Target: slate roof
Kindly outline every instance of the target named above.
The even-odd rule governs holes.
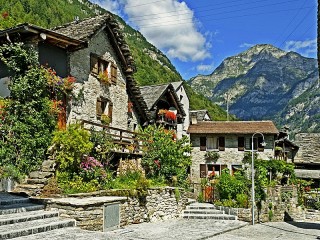
[[[180,87],[183,83],[183,81],[179,81],[177,82],[171,82],[171,83],[173,86],[176,91],[179,87],[180,89]]]
[[[179,107],[179,111],[184,117],[186,114],[184,110],[183,111],[183,106],[178,97],[175,90],[176,90],[171,83],[167,84],[155,85],[148,86],[144,86],[140,87],[140,90],[143,97],[147,105],[149,110],[152,110],[157,103],[164,94],[169,90],[170,90],[174,97]]]
[[[91,39],[91,38],[97,31],[106,26],[107,26],[107,21],[110,21],[112,18],[110,14],[102,14],[104,15],[99,15],[95,17],[89,18],[84,19],[80,21],[74,21],[61,26],[56,27],[52,29],[54,31],[69,37],[75,38],[75,39],[87,41]]]
[[[151,120],[151,115],[146,104],[138,86],[138,85],[133,76],[133,74],[136,70],[133,57],[132,56],[129,47],[125,41],[123,34],[119,27],[118,23],[110,13],[104,14],[93,17],[84,19],[80,21],[74,21],[65,25],[54,28],[53,31],[76,39],[84,41],[89,42],[92,37],[99,32],[103,30],[107,31],[110,41],[119,57],[122,64],[123,71],[126,75],[127,85],[127,91],[133,104],[135,109],[139,112],[139,115],[143,117],[145,121]]]
[[[197,121],[206,121],[205,116],[206,115],[208,115],[211,120],[211,117],[206,109],[202,110],[194,110],[190,111],[190,115],[191,117],[195,115],[196,115]]]
[[[252,134],[258,132],[265,134],[276,134],[280,133],[272,121],[204,121],[189,126],[188,133],[199,134]]]

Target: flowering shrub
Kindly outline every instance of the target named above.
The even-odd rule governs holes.
[[[159,116],[163,116],[169,111],[165,109],[164,109],[160,109],[158,113]]]
[[[93,157],[87,157],[80,165],[80,175],[85,181],[89,181],[94,179],[99,180],[103,180],[105,177],[106,179],[107,174],[101,162],[97,160]]]
[[[73,90],[74,86],[74,84],[76,81],[75,77],[69,76],[65,78],[64,78],[57,76],[56,71],[50,68],[48,68],[46,72],[46,76],[48,80],[48,85],[55,89],[56,89],[65,93],[67,93]]]
[[[165,117],[169,120],[176,121],[177,118],[175,113],[170,111],[167,111],[165,115]]]

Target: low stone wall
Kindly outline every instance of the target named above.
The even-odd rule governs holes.
[[[298,206],[298,200],[297,191],[296,187],[290,186],[276,186],[265,190],[266,196],[267,196],[266,200],[262,202],[260,211],[255,207],[255,222],[281,221],[289,221],[296,220],[294,221],[308,220],[306,216],[306,212],[302,207]],[[217,208],[224,211],[225,213],[238,216],[238,220],[249,222],[253,221],[252,220],[252,213],[251,206],[248,208],[231,208],[227,207],[217,206]]]
[[[306,210],[305,218],[308,222],[309,221],[313,222],[320,221],[320,212],[319,210],[315,210],[310,209]]]
[[[178,195],[175,188],[167,187],[164,188],[158,188],[148,189],[145,197],[138,197],[132,196],[132,192],[127,190],[120,190],[100,191],[92,193],[78,194],[69,195],[67,198],[51,199],[46,199],[46,210],[59,210],[60,216],[67,218],[73,218],[77,221],[77,225],[83,229],[98,231],[103,231],[103,213],[104,203],[120,202],[120,226],[145,222],[152,222],[174,218],[178,218],[187,205],[187,198],[183,189],[179,189],[179,193]],[[116,195],[119,197],[112,197]]]

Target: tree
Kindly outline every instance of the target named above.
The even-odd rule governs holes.
[[[149,136],[144,137],[145,143],[145,154],[142,159],[142,163],[148,177],[164,177],[168,181],[172,181],[172,177],[177,177],[178,183],[183,183],[187,178],[187,170],[191,163],[191,159],[190,155],[191,149],[186,136],[181,139],[174,140],[174,132],[171,130],[167,130],[160,126],[160,127],[153,125],[148,125],[142,132]]]

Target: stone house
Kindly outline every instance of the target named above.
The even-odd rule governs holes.
[[[302,179],[309,180],[313,180],[314,182],[313,187],[320,188],[320,154],[319,156],[320,148],[320,133],[299,133],[295,135],[295,142],[299,147],[299,151],[296,156],[294,160],[295,168],[296,166],[295,172],[297,177]]]
[[[210,121],[212,120],[210,114],[209,116],[209,112],[205,109],[201,110],[192,110],[189,112],[190,116],[190,120],[191,124],[197,124],[198,121]]]
[[[135,70],[134,60],[125,41],[118,24],[111,14],[104,14],[92,18],[88,18],[81,21],[75,21],[51,30],[28,24],[21,24],[9,29],[0,32],[0,44],[11,42],[23,42],[37,50],[39,54],[39,61],[41,65],[46,65],[56,71],[58,76],[64,77],[68,76],[72,76],[76,78],[75,88],[73,91],[74,98],[70,99],[64,99],[65,111],[64,121],[69,123],[78,120],[87,120],[96,123],[101,123],[101,116],[107,116],[110,122],[110,126],[122,129],[131,130],[135,130],[139,124],[143,124],[149,121],[149,114],[147,106],[133,77]],[[8,80],[8,74],[2,64],[0,67],[0,78],[3,87]],[[8,94],[8,91],[3,91],[3,95]]]
[[[164,126],[165,128],[175,130],[178,138],[183,137],[181,136],[186,134],[188,128],[189,120],[188,113],[189,101],[181,82],[181,85],[179,81],[179,83],[174,85],[178,87],[176,89],[172,83],[157,85],[146,86],[140,87],[141,93],[146,103],[151,114],[151,118],[153,123],[160,124]],[[182,100],[184,103],[183,105]]]
[[[274,147],[275,141],[279,132],[272,121],[202,121],[190,125],[188,131],[190,135],[190,141],[192,145],[192,155],[191,178],[193,183],[200,183],[201,178],[205,178],[214,171],[214,175],[220,175],[222,170],[225,168],[229,168],[231,173],[242,167],[242,161],[246,152],[251,151],[253,141],[254,147],[254,151],[256,151],[260,159],[268,160],[274,157]],[[213,152],[218,153],[219,157],[218,159],[211,159],[208,155]],[[262,145],[263,140],[266,144],[266,147]],[[261,134],[265,137],[263,138]]]

